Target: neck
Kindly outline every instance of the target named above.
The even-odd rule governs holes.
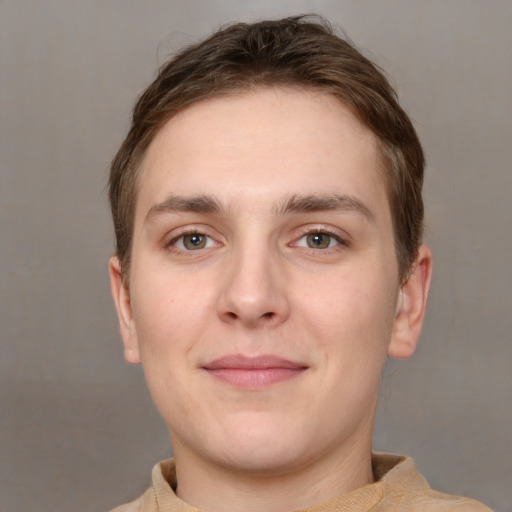
[[[177,445],[174,450],[178,485],[176,493],[183,500],[195,507],[213,512],[230,512],[234,510],[244,510],[244,512],[286,512],[311,506],[352,491],[373,482],[373,476],[371,464],[371,435],[370,441],[348,444],[348,448],[342,454],[337,450],[331,451],[305,465],[286,471],[267,472],[263,473],[251,472],[194,459],[189,452],[185,454]]]

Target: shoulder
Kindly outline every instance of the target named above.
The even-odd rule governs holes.
[[[431,489],[427,482],[416,469],[411,458],[382,454],[374,454],[373,461],[374,471],[384,489],[382,502],[379,504],[383,507],[375,510],[391,510],[403,512],[492,512],[489,508],[477,501],[472,499],[447,494]]]
[[[478,501],[468,498],[450,495],[431,490],[430,491],[417,495],[412,501],[414,502],[414,506],[413,510],[420,512],[492,512],[492,510]]]
[[[153,467],[152,474],[152,485],[143,495],[133,501],[117,507],[109,512],[157,512],[161,510],[175,510],[181,512],[195,512],[178,498],[175,494],[173,489],[176,484],[176,476],[175,467],[173,459],[168,459],[157,464]]]
[[[113,509],[109,512],[152,512],[158,510],[154,492],[153,488],[149,488],[142,496],[131,502],[124,504]]]
[[[477,501],[469,498],[451,495],[436,491],[429,488],[422,496],[422,494],[418,495],[417,499],[420,503],[424,499],[426,507],[419,509],[421,510],[430,511],[463,512],[493,512],[488,507]]]

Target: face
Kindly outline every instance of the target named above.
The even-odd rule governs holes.
[[[117,260],[111,262],[112,287],[119,314],[126,358],[132,363],[142,362],[151,394],[169,429],[176,457],[245,472],[282,473],[359,451],[369,451],[379,380],[388,352],[403,358],[413,352],[422,318],[429,273],[429,260],[417,266],[424,271],[403,286],[399,283],[391,217],[374,136],[334,97],[315,91],[264,88],[252,92],[200,102],[170,120],[151,143],[144,162],[136,207],[129,291],[123,287]]]

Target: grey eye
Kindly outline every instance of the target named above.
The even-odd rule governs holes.
[[[331,246],[332,238],[334,238],[330,235],[325,233],[311,233],[306,236],[306,242],[308,247],[316,249],[323,249],[327,248]]]
[[[207,244],[207,236],[199,233],[195,233],[193,234],[185,235],[182,237],[184,249],[185,248],[188,250],[195,250],[204,248]]]

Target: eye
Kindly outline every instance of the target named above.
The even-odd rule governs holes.
[[[176,249],[184,251],[193,251],[207,248],[215,246],[216,242],[211,238],[204,234],[195,232],[185,234],[173,240],[170,245],[174,246]]]
[[[295,245],[300,247],[304,247],[312,249],[327,249],[335,247],[343,243],[337,236],[330,233],[324,232],[311,232],[303,236],[297,241]]]

